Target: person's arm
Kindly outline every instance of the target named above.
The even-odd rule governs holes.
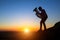
[[[40,18],[41,18],[41,14],[40,13],[36,13],[36,16]]]

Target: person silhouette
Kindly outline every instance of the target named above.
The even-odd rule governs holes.
[[[35,8],[36,9],[32,10],[36,12],[36,16],[40,18],[41,18],[40,25],[40,30],[42,30],[42,23],[44,27],[44,30],[46,30],[46,26],[45,21],[46,21],[48,17],[45,10],[43,9],[42,8],[42,7],[37,8],[39,9]],[[38,12],[38,10],[39,10],[39,11]]]

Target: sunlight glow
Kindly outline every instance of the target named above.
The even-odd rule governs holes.
[[[28,28],[24,29],[25,34],[26,33],[29,33],[30,32]]]

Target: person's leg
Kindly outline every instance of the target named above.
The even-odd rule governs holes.
[[[46,30],[46,26],[45,22],[43,22],[44,28],[44,30]]]
[[[40,31],[42,31],[42,19],[40,22]]]

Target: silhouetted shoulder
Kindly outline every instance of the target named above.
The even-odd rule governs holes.
[[[42,8],[42,12],[46,13],[44,8],[43,10]]]

